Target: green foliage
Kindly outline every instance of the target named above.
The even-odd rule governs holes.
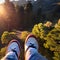
[[[38,37],[42,39],[44,39],[50,30],[50,26],[49,28],[46,24],[38,23],[40,24],[36,24],[32,30],[32,33]]]
[[[43,38],[44,37],[43,33],[44,35],[44,30],[43,29],[44,27],[42,23],[38,24],[36,24],[32,30],[32,33],[38,37]]]
[[[46,39],[46,43],[44,43],[44,47],[47,48],[48,48],[52,51],[54,52],[54,60],[60,60],[60,24],[56,24],[54,29],[51,30],[45,39]],[[46,47],[47,46],[49,47]]]
[[[2,34],[1,38],[2,44],[7,43],[9,42],[6,40],[7,36],[9,33],[10,32],[6,31]]]
[[[17,39],[17,37],[15,33],[16,32],[10,32],[7,31],[3,32],[3,33],[1,37],[2,44],[8,44],[10,40],[11,41],[13,39]]]
[[[53,59],[56,60],[60,60],[60,53],[58,52],[54,52],[54,56]]]
[[[57,25],[56,23],[54,27],[52,27],[52,23],[50,22],[46,22],[48,23],[42,24],[43,23],[36,24],[32,30],[32,33],[36,35],[39,39],[41,41],[42,40],[43,41],[44,39],[43,46],[51,51],[53,51],[51,52],[55,54],[54,55],[53,59],[56,60],[60,60],[60,23],[58,21]]]
[[[7,47],[3,47],[2,49],[1,47],[0,54],[0,58],[1,58],[5,55]]]

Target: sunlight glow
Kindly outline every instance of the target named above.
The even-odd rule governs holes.
[[[3,6],[1,4],[0,6],[0,15],[5,15],[5,10]]]
[[[4,3],[6,1],[4,0],[0,0],[0,4]]]
[[[3,4],[5,1],[6,0],[0,0],[0,4]],[[18,0],[9,0],[12,1],[20,1]]]

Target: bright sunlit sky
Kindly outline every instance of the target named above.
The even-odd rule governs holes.
[[[0,4],[5,2],[5,0],[0,0]]]
[[[0,4],[4,3],[6,1],[4,0],[0,0]],[[9,0],[12,1],[20,1],[18,0]],[[36,0],[34,0],[34,1],[38,1]],[[28,1],[29,1],[29,0],[25,0]],[[33,0],[31,0],[32,2]]]
[[[0,4],[4,3],[6,1],[4,0],[0,0]],[[20,1],[18,0],[9,0],[12,1]]]

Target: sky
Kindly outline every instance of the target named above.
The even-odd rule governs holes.
[[[4,3],[6,1],[4,0],[0,0],[0,4]],[[18,1],[20,0],[16,0],[14,1]],[[12,1],[14,0],[9,0]]]
[[[0,4],[4,3],[6,1],[4,0],[0,0]]]
[[[0,0],[0,4],[4,3],[6,1],[4,0]],[[36,0],[25,0],[27,1],[38,1]],[[9,0],[12,1],[20,1],[18,0]],[[23,0],[23,1],[24,1],[24,0]]]

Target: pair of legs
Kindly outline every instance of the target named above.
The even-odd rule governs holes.
[[[25,54],[25,59],[23,60],[48,60],[42,56],[42,55],[38,53],[38,46],[37,39],[33,34],[29,34],[26,39],[25,42],[24,46]],[[21,47],[20,49],[20,44],[17,40],[13,39],[14,40],[10,41],[9,46],[8,44],[6,55],[0,60],[19,60],[19,56],[22,54],[20,54],[21,50],[20,52]]]

